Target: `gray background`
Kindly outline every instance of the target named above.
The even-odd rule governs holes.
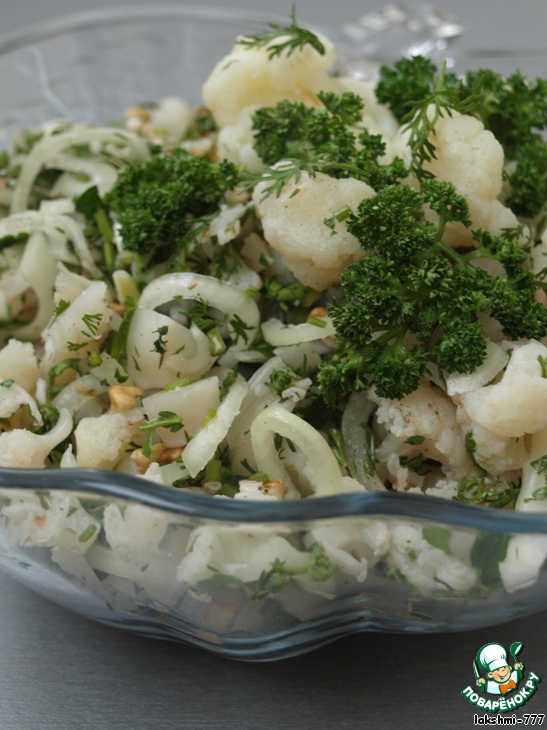
[[[473,724],[473,708],[459,695],[462,688],[473,681],[471,661],[480,646],[493,640],[507,645],[519,640],[525,644],[522,660],[547,683],[547,612],[501,626],[462,634],[419,636],[365,634],[344,639],[306,656],[277,663],[253,665],[224,660],[191,647],[140,638],[90,622],[40,598],[0,573],[0,730],[153,730],[217,728],[251,730],[357,728],[470,728]],[[546,49],[547,0],[437,0],[436,6],[449,9],[467,24],[467,35],[459,42],[464,49]],[[0,33],[11,33],[31,24],[80,11],[115,5],[96,0],[0,0]],[[381,8],[382,2],[355,2],[351,0],[298,0],[298,18],[327,28],[351,20],[368,10]],[[293,3],[288,0],[232,0],[228,3],[201,1],[199,5],[225,6],[287,15]],[[536,696],[525,708],[533,712],[547,712],[547,686],[540,685]],[[142,5],[135,0],[119,0],[116,5]]]

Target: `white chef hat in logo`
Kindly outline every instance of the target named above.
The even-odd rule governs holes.
[[[477,662],[482,669],[486,671],[493,671],[507,665],[507,651],[502,645],[495,643],[484,645],[477,655]]]

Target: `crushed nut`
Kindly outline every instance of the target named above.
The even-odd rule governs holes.
[[[183,447],[168,447],[162,443],[157,443],[152,446],[152,459],[143,454],[142,449],[137,449],[131,453],[131,458],[136,464],[140,474],[144,474],[152,462],[157,462],[160,466],[174,462],[181,458]]]
[[[97,391],[91,388],[90,388],[83,386],[75,386],[74,388],[75,392],[81,395],[94,396],[98,395]]]
[[[123,317],[125,313],[126,308],[124,305],[117,303],[114,302],[109,304],[109,308],[117,314]]]
[[[326,308],[324,307],[316,307],[311,310],[307,316],[307,320],[311,317],[319,319],[326,317],[328,312]]]
[[[283,500],[287,490],[282,479],[275,478],[277,479],[271,479],[265,482],[262,486],[260,491],[264,493],[275,497],[280,500]]]
[[[141,396],[145,393],[142,388],[135,386],[130,386],[116,385],[109,388],[109,396],[110,398],[112,411],[117,413],[129,410],[133,407],[134,401],[137,396]]]
[[[193,290],[197,286],[197,282],[190,282],[187,287],[189,290]]]
[[[147,122],[151,120],[151,116],[148,110],[140,106],[135,106],[126,110],[125,117],[129,119],[134,118],[138,119],[143,122]]]

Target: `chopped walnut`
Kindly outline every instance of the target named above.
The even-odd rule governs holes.
[[[137,119],[142,122],[146,122],[150,121],[151,117],[150,112],[146,109],[140,106],[135,106],[126,110],[125,115],[127,119]]]
[[[144,474],[153,461],[161,465],[165,465],[174,462],[181,458],[183,447],[176,447],[170,448],[162,443],[157,443],[152,446],[152,459],[143,454],[142,449],[137,449],[131,453],[131,458],[136,464],[140,474]]]
[[[132,409],[136,396],[141,396],[145,393],[142,388],[135,386],[130,386],[116,385],[109,388],[109,394],[113,413],[114,412],[122,412]]]
[[[109,308],[111,309],[117,314],[122,317],[124,316],[126,308],[124,305],[117,303],[113,302],[109,304]]]
[[[262,486],[260,490],[264,493],[275,497],[280,500],[283,500],[287,490],[282,479],[271,479],[265,482]]]
[[[321,319],[327,316],[327,309],[324,307],[316,307],[311,310],[307,316],[307,320],[311,317],[319,319]]]

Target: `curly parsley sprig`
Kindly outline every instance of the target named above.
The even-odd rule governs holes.
[[[425,180],[420,193],[407,185],[388,186],[374,197],[361,201],[356,214],[348,217],[347,227],[369,254],[349,266],[341,278],[346,301],[332,303],[329,308],[340,346],[319,368],[320,390],[327,403],[334,406],[350,391],[367,389],[373,380],[378,396],[398,400],[417,388],[420,380],[427,374],[427,363],[431,360],[448,372],[471,373],[482,363],[486,355],[486,341],[477,313],[486,313],[498,321],[509,339],[527,338],[541,339],[547,331],[547,309],[533,297],[539,284],[531,272],[523,266],[525,256],[517,242],[506,236],[493,236],[483,229],[473,233],[479,249],[457,251],[444,244],[443,237],[447,222],[454,221],[470,227],[467,203],[450,183]],[[476,257],[491,257],[503,265],[506,275],[502,277],[489,276],[483,269],[471,265]],[[423,220],[425,203],[440,216],[437,225]]]

